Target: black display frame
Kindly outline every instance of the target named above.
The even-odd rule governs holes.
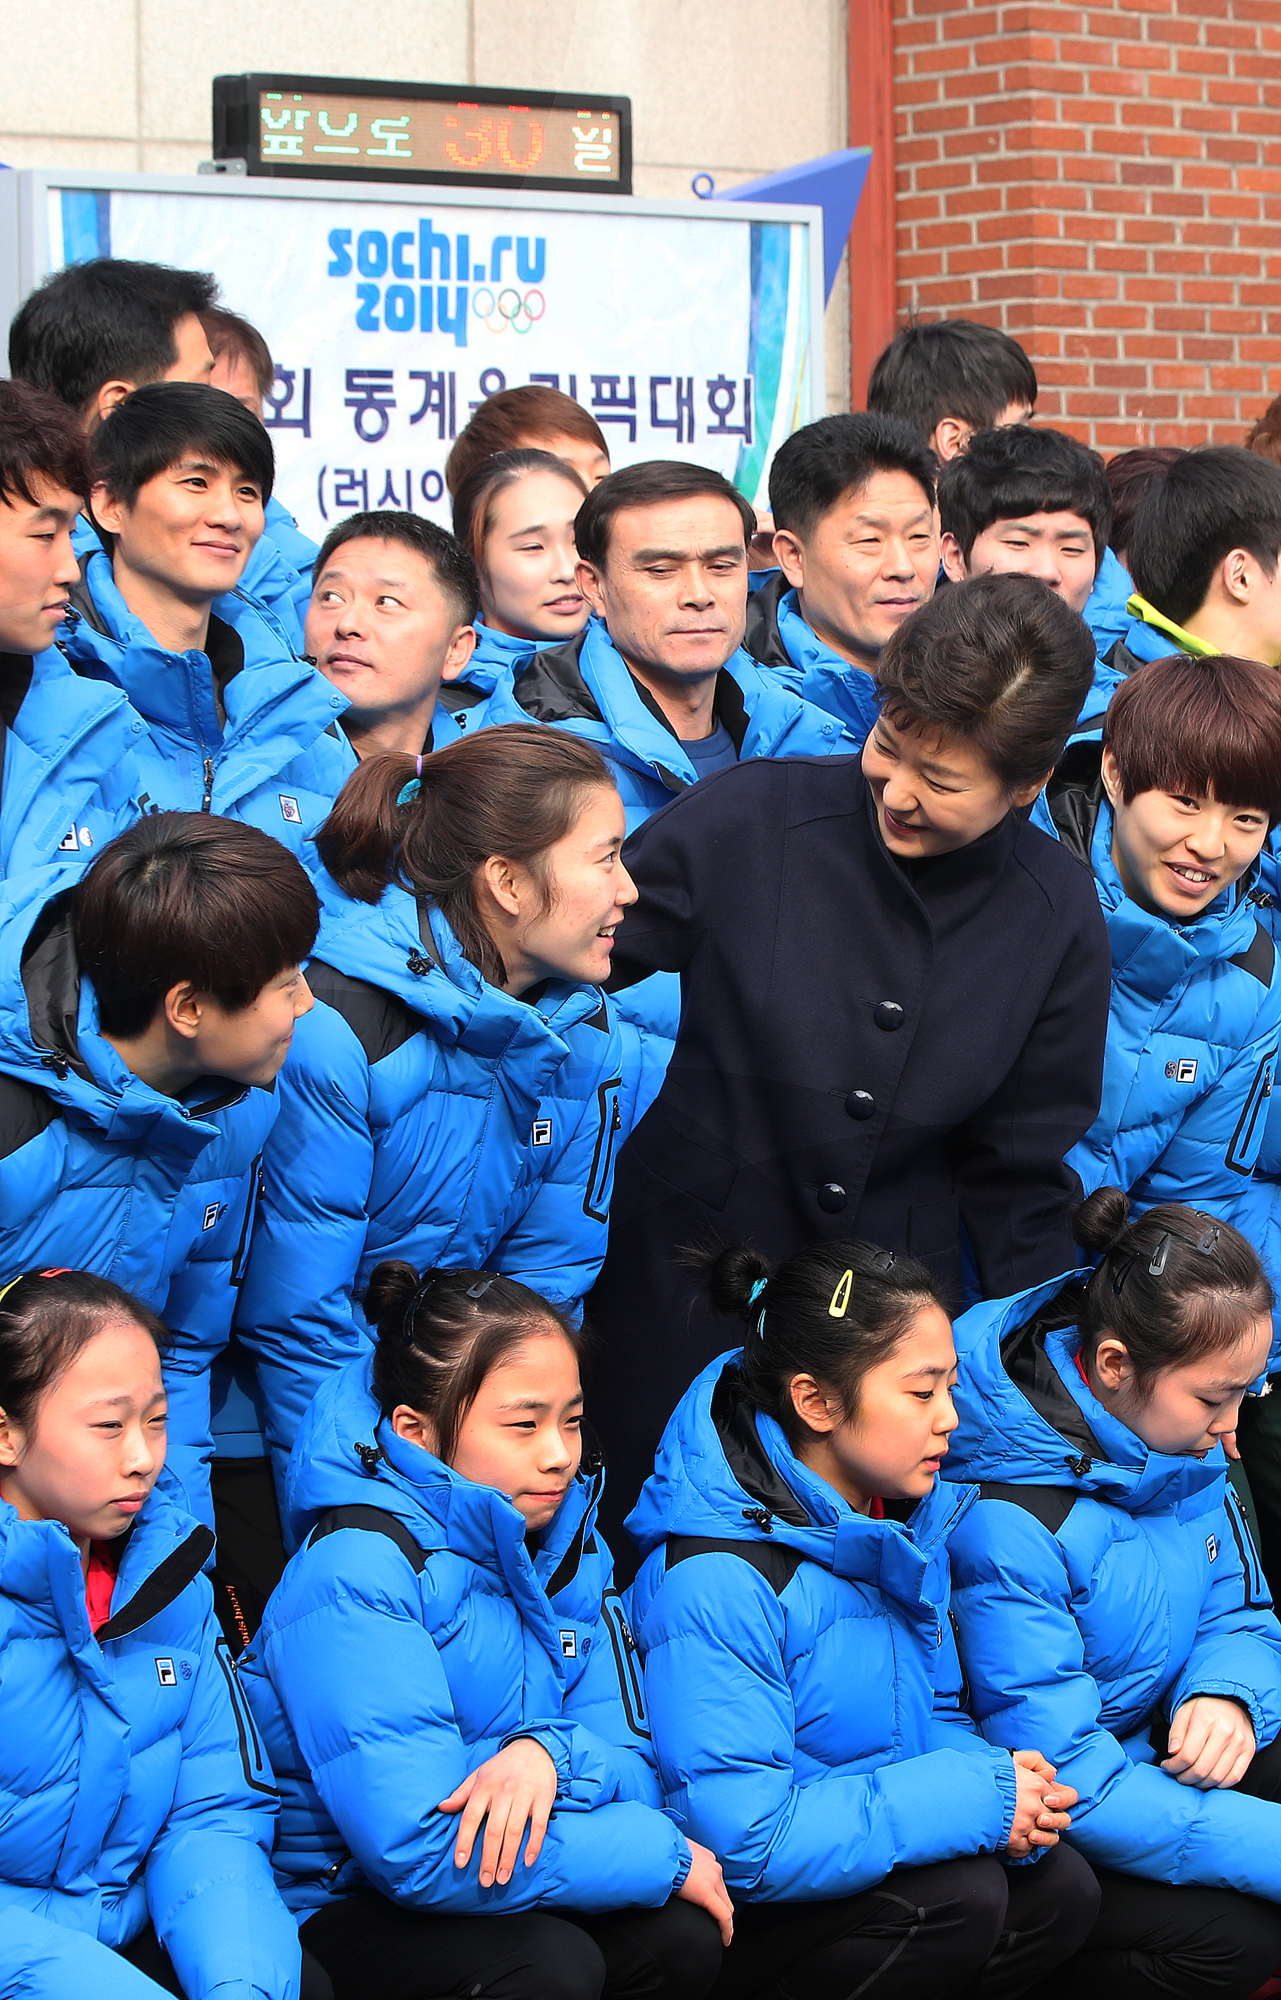
[[[266,72],[216,76],[213,80],[213,159],[243,159],[248,177],[457,186],[508,191],[587,193],[593,196],[632,194],[632,110],[630,98],[592,92],[572,93],[448,84],[431,84]],[[337,165],[319,165],[304,161],[263,161],[258,142],[259,97],[262,91],[289,93],[334,92],[349,96],[502,106],[518,103],[539,110],[610,112],[618,119],[618,176],[606,186],[589,178]]]

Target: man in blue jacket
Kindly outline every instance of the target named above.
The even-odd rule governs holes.
[[[262,1150],[276,1112],[273,1082],[286,1057],[296,1019],[313,1004],[299,966],[311,952],[320,914],[312,883],[293,856],[259,830],[209,815],[148,815],[109,844],[91,867],[29,874],[10,884],[0,911],[0,1275],[56,1264],[107,1276],[160,1311],[173,1337],[164,1369],[169,1401],[169,1461],[195,1514],[210,1520],[209,1365],[226,1345],[254,1218]],[[257,1371],[269,1405],[302,1407],[311,1389],[291,1390],[288,1375],[265,1353]]]
[[[0,382],[0,877],[69,857],[89,858],[136,815],[133,751],[142,726],[119,690],[78,680],[52,642],[67,608],[67,592],[79,575],[70,532],[90,477],[80,425],[54,397],[23,382]]]
[[[588,494],[575,520],[579,586],[596,615],[580,636],[535,655],[516,680],[515,697],[530,718],[560,725],[596,744],[615,772],[631,832],[659,807],[714,771],[760,756],[849,754],[856,747],[836,721],[797,696],[780,677],[756,665],[743,650],[747,584],[747,543],[755,531],[755,512],[722,475],[703,467],[651,460],[612,474]]]
[[[350,702],[339,727],[351,747],[350,766],[372,752],[396,751],[415,756],[441,748],[491,721],[528,722],[501,679],[479,687],[470,678],[480,591],[470,554],[445,530],[415,514],[380,510],[353,515],[332,529],[320,551],[305,626],[306,655]]]
[[[295,654],[281,626],[237,587],[261,530],[274,470],[270,441],[259,423],[225,392],[174,382],[144,386],[114,410],[95,434],[94,517],[105,543],[83,557],[64,640],[71,663],[83,676],[121,686],[148,727],[139,742],[143,810],[200,810],[248,820],[298,850],[326,813],[351,766],[333,724],[346,707],[346,698]]]
[[[876,721],[877,703],[873,674],[884,645],[906,618],[932,595],[939,569],[938,521],[935,506],[936,459],[913,428],[896,417],[864,413],[823,418],[788,437],[774,458],[769,485],[778,572],[765,574],[749,600],[745,645],[750,655],[764,666],[779,670],[789,685],[841,723],[860,747]]]
[[[10,374],[48,390],[78,414],[90,439],[111,411],[138,386],[163,380],[224,387],[213,342],[224,352],[226,329],[218,323],[229,319],[263,343],[253,327],[214,306],[219,288],[212,275],[138,261],[97,258],[56,271],[25,301],[12,323],[9,342]],[[297,617],[292,596],[315,551],[280,503],[268,500],[264,544],[256,552],[248,588],[287,623]],[[97,544],[91,522],[77,523],[77,554]],[[252,414],[261,418],[261,396]],[[261,394],[270,390],[274,369]]]
[[[1098,455],[1067,434],[1047,427],[1014,425],[977,433],[964,451],[945,465],[939,480],[940,547],[944,572],[951,583],[976,575],[1020,573],[1035,575],[1090,623],[1089,608],[1105,560],[1124,576],[1107,546],[1113,505],[1104,465]],[[1101,660],[1078,727],[1096,726],[1115,680]]]

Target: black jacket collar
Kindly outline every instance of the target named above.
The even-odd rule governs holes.
[[[711,1414],[729,1469],[741,1487],[770,1514],[797,1528],[809,1525],[810,1516],[765,1453],[756,1428],[754,1408],[749,1397],[742,1371],[731,1363],[724,1368],[713,1392]]]
[[[791,666],[792,662],[779,632],[778,607],[782,596],[791,587],[781,569],[756,591],[749,592],[744,648],[753,660],[763,667],[772,668]]]
[[[1033,1318],[1004,1337],[999,1350],[1009,1379],[1036,1411],[1059,1435],[1096,1461],[1106,1461],[1108,1455],[1095,1438],[1079,1406],[1064,1385],[1045,1348],[1047,1334],[1080,1323],[1084,1287],[1075,1280],[1039,1309]]]

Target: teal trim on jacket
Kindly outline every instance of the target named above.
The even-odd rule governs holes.
[[[1230,1888],[1281,1902],[1281,1852],[1276,1805],[1229,1790],[1184,1786],[1159,1767],[1155,1745],[1178,1707],[1195,1693],[1226,1697],[1246,1708],[1261,1748],[1273,1742],[1281,1725],[1281,1632],[1220,1447],[1203,1459],[1156,1454],[1096,1400],[1076,1367],[1079,1282],[1070,1275],[1010,1299],[974,1306],[955,1325],[961,1377],[954,1398],[961,1421],[948,1453],[950,1475],[1014,1489],[1033,1488],[1059,1501],[1057,1528],[1008,1493],[985,1495],[950,1537],[955,1608],[972,1710],[990,1741],[1012,1748],[1034,1745],[1080,1794],[1069,1839],[1094,1863],[1158,1881]]]
[[[594,1526],[602,1476],[581,1472],[533,1550],[524,1519],[504,1495],[466,1479],[380,1422],[367,1357],[328,1380],[307,1416],[290,1467],[287,1502],[293,1535],[304,1539],[337,1506],[383,1510],[427,1556],[419,1565],[384,1532],[340,1524],[300,1547],[268,1605],[259,1635],[240,1667],[282,1788],[282,1815],[274,1862],[282,1893],[298,1917],[372,1887],[404,1907],[459,1915],[548,1908],[600,1910],[661,1905],[683,1881],[691,1863],[687,1842],[659,1809],[639,1679],[608,1552]],[[479,1886],[479,1841],[465,1870],[452,1862],[458,1818],[436,1810],[464,1776],[508,1742],[523,1735],[541,1743],[557,1766],[557,1800],[543,1849],[534,1867],[518,1866],[507,1886]]]

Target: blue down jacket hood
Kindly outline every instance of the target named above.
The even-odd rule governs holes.
[[[1281,1034],[1281,976],[1272,939],[1260,920],[1248,877],[1233,885],[1188,923],[1145,910],[1126,894],[1112,854],[1114,815],[1102,787],[1100,745],[1086,742],[1071,745],[1034,810],[1033,819],[1091,867],[1109,935],[1112,966],[1108,1035],[1099,1115],[1067,1157],[1088,1195],[1104,1184],[1124,1188],[1139,1209],[1180,1200],[1232,1223],[1269,1259],[1273,1281],[1281,1280],[1272,1220],[1281,1190],[1254,1176],[1263,1147]]]
[[[146,727],[137,747],[143,810],[207,810],[256,824],[297,851],[321,821],[352,767],[350,750],[332,726],[349,703],[316,669],[295,656],[283,626],[239,590],[214,600],[206,651],[174,652],[160,645],[125,602],[114,582],[110,558],[99,548],[81,555],[82,581],[70,592],[75,614],[59,634],[73,668],[84,676],[121,686]]]
[[[941,1483],[902,1520],[862,1516],[794,1456],[780,1428],[748,1401],[737,1352],[704,1369],[676,1410],[628,1528],[647,1555],[633,1589],[633,1611],[665,1800],[691,1837],[714,1848],[735,1895],[754,1902],[847,1896],[881,1880],[892,1869],[1005,1848],[1015,1809],[1014,1767],[984,1743],[960,1706],[960,1676],[950,1621],[947,1539],[975,1502],[973,1491]]]
[[[80,679],[55,647],[36,656],[0,655],[0,690],[10,722],[0,722],[0,877],[74,856],[85,863],[139,815],[135,797],[139,787],[134,754],[145,727],[120,690]]]
[[[1038,1748],[1080,1794],[1069,1838],[1092,1862],[1161,1881],[1233,1888],[1281,1902],[1281,1853],[1274,1805],[1227,1790],[1199,1791],[1160,1769],[1167,1726],[1182,1703],[1197,1693],[1235,1699],[1249,1712],[1260,1748],[1272,1742],[1281,1726],[1281,1633],[1220,1446],[1204,1459],[1155,1453],[1096,1400],[1076,1366],[1082,1280],[1066,1279],[966,1312],[955,1326],[961,1378],[954,1397],[961,1421],[948,1454],[956,1475],[978,1482],[981,1497],[951,1537],[955,1607],[972,1711],[993,1743]]]
[[[527,1544],[525,1520],[505,1496],[459,1475],[381,1422],[367,1356],[324,1383],[303,1425],[290,1469],[286,1503],[294,1536],[308,1538],[287,1568],[241,1671],[281,1786],[282,1812],[275,1866],[285,1899],[300,1916],[372,1886],[405,1907],[465,1914],[547,1907],[591,1910],[660,1905],[686,1877],[690,1858],[686,1841],[659,1808],[640,1687],[609,1555],[593,1525],[602,1481],[598,1470],[580,1473],[535,1551]],[[479,1842],[465,1870],[452,1862],[457,1819],[436,1809],[468,1772],[520,1735],[539,1741],[555,1763],[559,1790],[545,1845],[534,1868],[518,1867],[508,1886],[479,1887]]]
[[[500,1270],[571,1310],[590,1287],[603,1259],[616,1156],[650,1091],[650,1044],[596,988],[551,980],[534,1002],[517,999],[485,981],[466,957],[439,909],[426,914],[406,891],[392,885],[375,906],[355,900],[321,875],[322,925],[308,975],[319,1000],[299,1024],[278,1087],[280,1115],[265,1157],[264,1195],[236,1320],[256,1344],[293,1360],[296,1390],[268,1405],[268,1433],[280,1476],[299,1421],[321,1375],[364,1350],[370,1333],[358,1301],[377,1262],[403,1257],[420,1270],[435,1265]]]
[[[25,1522],[0,1502],[0,1989],[7,1993],[126,1995],[145,1990],[137,1974],[125,1985],[120,1961],[101,1948],[125,1945],[151,1920],[191,2000],[297,2000],[300,1959],[296,1930],[276,1891],[268,1862],[278,1804],[273,1778],[219,1632],[208,1582],[200,1573],[213,1539],[182,1510],[165,1473],[124,1540],[110,1617],[95,1638],[88,1620],[80,1552],[60,1521]]]
[[[626,809],[628,832],[698,779],[697,770],[651,696],[641,688],[610,641],[605,625],[594,616],[581,635],[563,645],[534,654],[515,680],[515,698],[529,719],[553,723],[595,744],[612,767]],[[848,754],[857,747],[838,722],[795,694],[779,674],[760,667],[740,647],[721,670],[718,680],[715,713],[735,743],[740,761],[758,757]]]
[[[758,573],[750,581],[744,650],[761,666],[774,670],[804,700],[840,721],[856,748],[861,746],[877,720],[879,702],[874,677],[847,662],[819,637],[801,615],[797,591],[789,586],[782,570]]]
[[[225,1344],[251,1224],[260,1155],[277,1106],[274,1093],[215,1077],[200,1080],[179,1100],[160,1093],[131,1072],[99,1030],[97,995],[79,970],[72,942],[68,896],[81,871],[74,863],[11,883],[0,910],[0,1280],[47,1265],[94,1270],[142,1298],[162,1315],[173,1337],[163,1362],[169,1396],[169,1464],[182,1480],[192,1510],[208,1520],[209,1363]]]

